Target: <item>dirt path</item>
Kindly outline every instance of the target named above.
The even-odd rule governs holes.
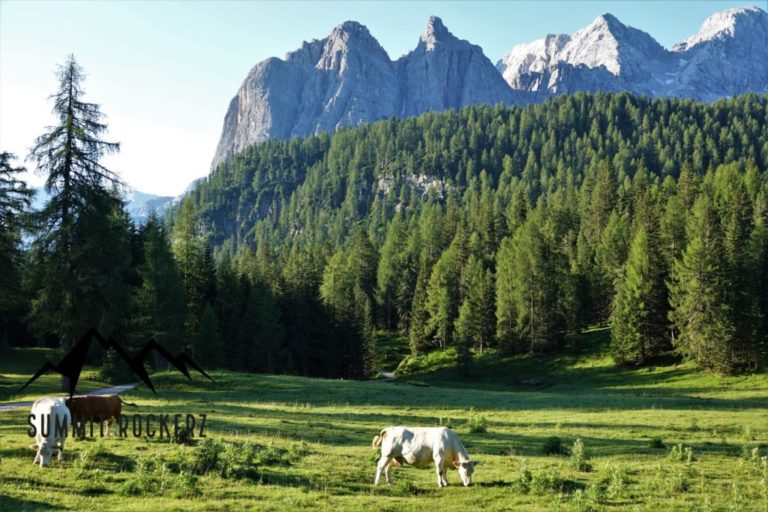
[[[118,394],[133,388],[137,385],[134,383],[132,384],[124,384],[92,391],[84,394],[89,395],[97,395]],[[22,408],[27,408],[32,406],[34,402],[32,401],[27,401],[23,402],[17,402],[0,404],[0,412],[9,411]]]

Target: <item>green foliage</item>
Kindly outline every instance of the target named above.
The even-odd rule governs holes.
[[[693,449],[681,443],[677,444],[678,445],[673,445],[669,452],[668,451],[667,459],[671,461],[684,463],[689,464],[695,460],[694,458]]]
[[[589,458],[587,454],[583,443],[580,439],[576,439],[572,446],[570,454],[570,463],[572,467],[579,471],[587,472],[591,470],[592,466],[589,462]]]
[[[128,222],[117,190],[121,185],[119,178],[98,162],[104,155],[118,150],[120,145],[104,141],[100,138],[106,130],[98,105],[82,101],[84,73],[72,55],[58,71],[59,90],[52,96],[58,123],[37,139],[29,157],[46,176],[45,188],[52,196],[36,217],[32,258],[32,288],[34,292],[30,315],[38,335],[54,334],[61,338],[62,347],[67,348],[92,325],[109,334],[125,320],[128,298],[126,275],[129,264],[128,235]]]
[[[488,427],[486,418],[478,414],[473,410],[472,410],[467,421],[467,428],[469,433],[474,434],[482,434],[488,432]]]
[[[618,282],[611,322],[611,350],[615,361],[619,364],[638,364],[661,352],[667,345],[666,319],[667,315],[667,301],[663,276],[663,266],[658,249],[644,228],[640,227],[636,233],[632,244],[622,280]]]
[[[560,438],[556,436],[551,436],[546,438],[541,450],[544,455],[561,455],[565,453],[565,449]]]
[[[768,214],[766,98],[751,94],[708,105],[686,100],[637,98],[627,94],[575,94],[525,108],[479,106],[399,120],[394,119],[317,136],[256,144],[223,163],[167,215],[164,230],[156,218],[136,229],[123,213],[115,175],[82,161],[68,171],[46,155],[74,153],[62,140],[75,135],[65,122],[42,137],[32,154],[47,171],[54,198],[44,211],[30,260],[29,295],[10,317],[18,330],[27,311],[37,336],[56,334],[68,345],[90,325],[118,335],[129,349],[152,336],[178,352],[186,350],[208,365],[249,371],[358,379],[376,373],[374,331],[399,329],[415,357],[403,362],[403,372],[419,371],[420,357],[444,351],[465,377],[477,378],[477,361],[488,348],[504,355],[564,351],[564,339],[589,325],[611,322],[613,360],[623,366],[639,365],[671,348],[701,368],[722,373],[759,370],[768,359]],[[72,59],[62,72],[55,110],[64,121],[67,93],[79,102],[81,72]],[[103,131],[97,107],[85,103],[83,122],[96,140]],[[117,147],[101,141],[90,150],[94,160]],[[106,174],[88,181],[100,169]]]

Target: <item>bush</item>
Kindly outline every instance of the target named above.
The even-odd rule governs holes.
[[[602,481],[606,485],[605,490],[607,496],[612,499],[622,498],[626,493],[626,489],[629,483],[627,472],[624,468],[616,464],[611,464],[609,463],[606,468]]]
[[[532,473],[529,468],[526,459],[522,459],[520,467],[519,475],[517,479],[514,483],[514,485],[520,493],[526,493],[530,492],[531,486],[532,477]]]
[[[591,471],[592,467],[588,461],[588,457],[583,443],[579,438],[573,444],[571,451],[570,460],[571,465],[577,470],[586,472]]]
[[[476,414],[473,412],[471,412],[467,424],[469,433],[487,433],[487,422],[485,418]]]
[[[207,438],[204,443],[195,450],[187,465],[188,471],[194,475],[215,474],[225,478],[243,479],[244,478],[255,479],[259,477],[257,468],[261,466],[288,465],[300,459],[309,453],[309,447],[305,441],[291,444],[288,449],[281,448],[271,444],[264,446],[253,444],[249,442],[218,442]]]
[[[544,494],[551,491],[559,491],[563,485],[563,479],[552,469],[545,468],[533,473],[530,485],[531,492],[535,494]]]
[[[558,491],[562,489],[564,481],[554,470],[548,468],[544,468],[537,471],[531,471],[527,463],[527,459],[522,459],[519,474],[513,485],[519,493],[526,494],[530,493],[537,494],[544,494],[551,491]]]
[[[668,460],[690,464],[694,459],[693,451],[691,447],[684,446],[681,442],[677,445],[673,446],[667,456]]]
[[[562,455],[565,451],[563,447],[562,442],[560,438],[556,436],[553,436],[546,439],[542,448],[542,453],[545,455]]]
[[[219,467],[221,455],[224,450],[223,444],[212,439],[208,438],[194,452],[189,467],[190,472],[197,475],[202,475],[213,471]]]

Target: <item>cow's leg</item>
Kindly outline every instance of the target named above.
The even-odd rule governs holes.
[[[439,487],[443,487],[447,486],[447,482],[444,480],[443,473],[443,458],[439,455],[435,455],[434,460],[437,478],[437,482]]]
[[[38,448],[38,452],[37,450],[36,455],[33,462],[33,465],[36,465],[40,459],[40,453]]]
[[[387,464],[385,468],[385,476],[387,484],[392,484],[391,474],[391,470],[393,466],[395,463],[394,458],[387,463]]]
[[[391,461],[390,457],[382,455],[379,460],[377,464],[377,469],[375,478],[374,485],[378,485],[379,484],[382,471],[384,471],[387,478],[387,482],[389,483],[389,469],[388,467]]]
[[[64,442],[65,442],[63,437],[60,441],[57,459],[59,461],[63,461]]]

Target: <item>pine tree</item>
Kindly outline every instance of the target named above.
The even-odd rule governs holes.
[[[114,279],[122,272],[119,267],[107,268],[106,275],[87,265],[85,259],[114,253],[120,249],[112,244],[121,242],[86,229],[85,225],[111,230],[106,224],[113,219],[115,229],[120,223],[122,205],[117,192],[122,185],[118,177],[99,163],[102,156],[119,150],[119,145],[100,139],[107,127],[101,121],[102,115],[98,105],[82,101],[83,71],[71,55],[58,71],[59,89],[52,97],[54,101],[54,114],[58,116],[58,123],[37,139],[28,157],[36,162],[38,170],[47,174],[45,189],[52,196],[39,215],[35,243],[34,268],[37,295],[33,301],[31,315],[38,332],[58,334],[65,349],[90,326],[104,327],[107,310],[118,317],[123,304],[104,303],[98,291],[115,284]]]
[[[413,355],[424,353],[428,349],[429,339],[427,335],[427,327],[428,315],[426,307],[427,297],[428,278],[429,272],[426,265],[422,265],[417,276],[410,316],[410,324],[408,334],[410,348]]]
[[[659,353],[666,346],[666,318],[667,314],[665,286],[661,274],[661,258],[651,244],[644,228],[639,228],[634,237],[622,280],[618,282],[611,321],[611,351],[616,364],[638,364]]]
[[[141,284],[135,291],[137,336],[145,340],[153,338],[175,353],[181,349],[184,331],[185,307],[185,293],[164,227],[153,211],[141,230],[143,261],[137,269]]]
[[[496,257],[496,290],[495,299],[496,309],[495,313],[496,323],[496,337],[502,350],[506,352],[517,352],[521,350],[520,341],[517,335],[517,320],[518,314],[514,297],[515,290],[514,277],[515,269],[513,261],[513,251],[512,238],[508,237],[503,239]]]
[[[670,285],[670,302],[672,306],[670,317],[679,333],[672,342],[681,354],[697,363],[702,368],[724,372],[734,371],[736,364],[733,355],[735,329],[726,299],[724,265],[722,253],[722,234],[716,211],[709,195],[703,194],[695,203],[688,229],[690,240],[681,258],[675,262]]]
[[[11,154],[3,151],[0,155],[0,266],[3,270],[0,274],[0,347],[8,346],[10,323],[20,321],[26,307],[26,298],[22,289],[21,266],[22,266],[21,231],[24,223],[22,217],[28,209],[33,192],[16,176],[26,171],[23,167],[12,167],[11,162],[15,157]]]
[[[438,344],[441,349],[445,349],[452,344],[454,332],[454,323],[457,317],[460,304],[460,277],[466,250],[466,240],[463,229],[459,229],[451,244],[443,253],[435,264],[431,273],[427,290],[426,309],[428,316],[426,331]]]
[[[406,237],[406,227],[401,215],[397,214],[389,225],[384,243],[382,247],[377,273],[376,299],[382,314],[383,325],[390,330],[398,323],[397,306],[396,308],[398,286],[404,272],[406,263],[405,259]]]
[[[566,277],[558,257],[557,251],[552,242],[540,229],[538,223],[530,218],[516,234],[511,243],[508,255],[509,263],[498,267],[498,275],[499,287],[502,293],[510,293],[502,299],[510,311],[501,311],[501,317],[507,323],[506,317],[514,318],[514,337],[524,342],[519,348],[532,352],[551,350],[558,347],[567,328],[563,307],[563,288]],[[497,320],[500,312],[497,306]]]
[[[192,355],[203,365],[207,368],[211,369],[219,367],[222,361],[222,344],[218,322],[218,320],[210,303],[206,303],[199,321],[197,330],[194,335],[192,346]]]

